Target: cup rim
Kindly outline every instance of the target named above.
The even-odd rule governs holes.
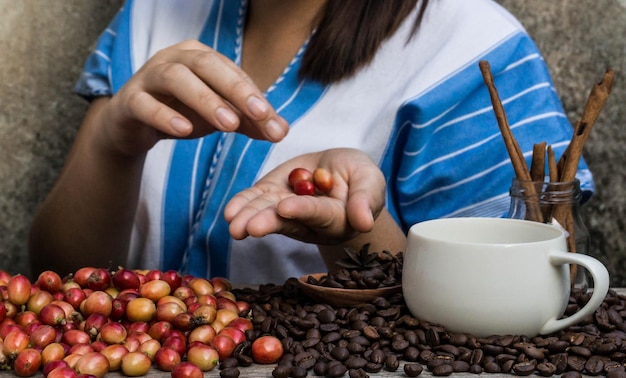
[[[410,227],[408,237],[418,237],[422,239],[453,244],[484,245],[500,245],[523,244],[541,243],[565,237],[565,233],[562,228],[549,224],[527,220],[508,218],[478,217],[451,217],[428,220],[417,223]],[[491,225],[496,224],[506,225],[503,227],[520,227],[533,228],[540,231],[535,239],[526,241],[477,241],[456,239],[453,233],[447,229],[445,233],[441,233],[441,224],[447,224],[448,227],[461,224],[468,225],[472,227],[487,227],[487,222]]]

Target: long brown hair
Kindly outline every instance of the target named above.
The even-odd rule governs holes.
[[[372,60],[383,41],[391,36],[411,13],[419,0],[328,0],[322,13],[316,32],[312,37],[304,54],[299,75],[308,78],[327,84],[339,81],[350,76]],[[417,30],[423,17],[428,0],[422,0],[413,29],[413,35]]]

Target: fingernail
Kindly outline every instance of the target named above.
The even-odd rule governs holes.
[[[189,133],[191,126],[188,121],[178,117],[173,117],[170,123],[172,127],[177,133],[181,134],[185,134]]]
[[[216,111],[216,117],[219,123],[225,128],[229,130],[235,128],[238,122],[238,118],[233,112],[228,109],[224,107],[219,107]]]
[[[266,127],[266,131],[269,137],[273,140],[278,141],[282,139],[285,135],[285,130],[276,120],[272,119],[267,122]]]
[[[266,102],[255,96],[250,96],[247,100],[247,105],[248,109],[253,115],[259,119],[262,119],[266,117],[269,111],[269,107]]]

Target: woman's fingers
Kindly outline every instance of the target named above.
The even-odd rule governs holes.
[[[119,108],[118,114],[122,114],[121,124],[138,121],[172,137],[200,137],[217,130],[228,132],[239,132],[257,139],[266,139],[274,142],[279,141],[285,136],[288,130],[288,123],[277,114],[248,76],[230,60],[211,49],[197,42],[186,42],[159,52],[147,62],[115,96],[113,104]]]
[[[240,117],[257,130],[243,130],[247,133],[259,133],[267,139],[274,141],[280,140],[287,134],[288,126],[284,119],[277,114],[258,88],[252,81],[239,67],[216,51],[205,48],[201,49],[186,50],[175,59],[187,68],[205,85],[199,85],[194,82],[195,91],[190,91],[191,95],[185,96],[183,102],[190,107],[198,111],[209,121],[225,122],[220,126],[227,127],[227,131],[234,131],[239,124],[232,122],[237,115],[230,112],[227,103],[238,112]],[[177,80],[176,72],[171,77],[176,80],[170,84],[176,84]],[[216,96],[224,101],[215,101]],[[207,109],[207,104],[214,104]]]

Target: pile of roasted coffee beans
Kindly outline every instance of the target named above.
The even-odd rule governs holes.
[[[522,376],[529,375],[575,377],[586,375],[601,375],[611,377],[626,377],[624,365],[626,360],[626,297],[611,290],[595,314],[579,324],[554,334],[534,337],[507,335],[479,338],[466,334],[450,333],[442,326],[413,318],[408,310],[400,293],[389,298],[377,298],[368,303],[347,308],[337,308],[309,300],[300,290],[295,279],[289,279],[282,285],[264,285],[257,289],[239,289],[235,291],[238,298],[249,303],[254,329],[248,333],[249,340],[267,333],[280,339],[284,347],[284,354],[273,371],[274,378],[314,375],[330,377],[363,377],[382,371],[397,372],[399,376],[416,377],[426,370],[435,376],[446,376],[459,372],[478,373],[503,373]],[[573,292],[566,313],[571,314],[588,301],[589,293]],[[232,358],[249,361],[245,349],[248,344],[242,344]]]
[[[397,286],[401,284],[402,278],[403,253],[401,252],[394,254],[385,250],[379,253],[375,252],[369,252],[369,244],[365,244],[358,252],[348,248],[345,251],[346,257],[337,262],[337,269],[318,279],[313,276],[307,277],[307,283],[326,287],[346,289],[373,289]]]

